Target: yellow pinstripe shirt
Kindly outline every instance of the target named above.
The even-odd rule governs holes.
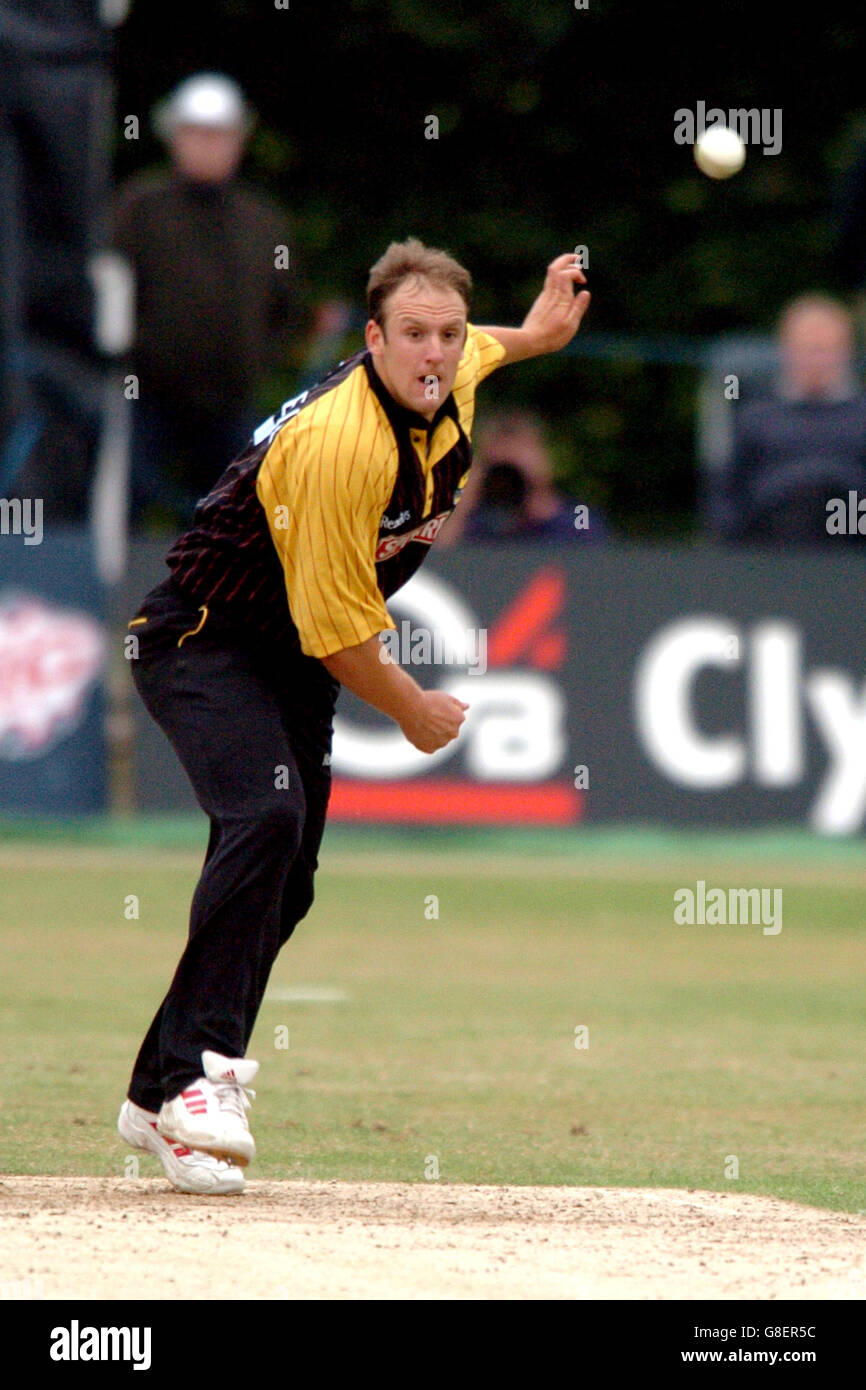
[[[369,384],[367,372],[361,364],[337,385],[301,407],[275,434],[257,472],[256,489],[283,571],[289,608],[304,654],[320,658],[358,644],[394,625],[377,580],[376,565],[381,523],[394,493],[400,463],[398,441],[389,411]],[[410,438],[425,481],[424,511],[418,521],[426,521],[432,514],[436,465],[472,430],[476,386],[500,363],[506,349],[495,339],[470,324],[452,394],[457,420],[444,413],[428,441],[427,430],[411,429]]]

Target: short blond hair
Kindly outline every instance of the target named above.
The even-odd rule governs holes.
[[[386,301],[405,280],[411,278],[425,280],[438,287],[454,290],[463,298],[468,316],[472,283],[470,273],[445,251],[427,247],[418,239],[410,238],[401,243],[392,242],[370,271],[367,287],[368,312],[370,318],[382,326]]]

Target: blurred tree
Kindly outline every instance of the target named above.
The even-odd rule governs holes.
[[[520,321],[552,254],[585,243],[594,300],[583,332],[711,334],[738,327],[768,330],[781,303],[799,290],[832,281],[832,240],[826,214],[838,169],[838,141],[860,89],[864,47],[856,19],[813,13],[807,43],[791,9],[732,0],[720,11],[669,3],[627,7],[600,0],[579,11],[564,0],[436,0],[294,0],[286,10],[248,0],[189,0],[166,30],[164,13],[138,1],[120,37],[118,113],[141,116],[141,141],[117,140],[117,174],[124,175],[159,156],[144,119],[154,100],[188,71],[227,70],[248,90],[260,114],[247,171],[283,202],[316,293],[362,305],[367,269],[389,240],[415,234],[464,258],[476,279],[476,320]],[[563,357],[525,365],[490,384],[497,403],[524,401],[542,408],[550,419],[564,478],[574,490],[592,492],[627,534],[681,532],[692,526],[695,489],[693,433],[694,372],[684,368],[627,366]],[[752,148],[743,172],[730,182],[712,183],[695,169],[689,148],[674,143],[674,112],[701,101],[725,110],[752,106],[782,111],[782,150],[773,156]],[[439,118],[438,139],[424,138],[430,115]]]

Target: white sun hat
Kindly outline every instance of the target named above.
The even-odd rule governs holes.
[[[252,126],[252,116],[239,85],[230,78],[218,73],[200,73],[184,79],[174,91],[155,108],[153,115],[154,129],[163,140],[168,140],[179,125],[189,125],[218,130],[240,129],[246,134]]]

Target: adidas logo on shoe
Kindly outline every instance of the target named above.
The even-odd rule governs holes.
[[[255,1093],[248,1088],[258,1070],[258,1063],[249,1059],[233,1059],[206,1049],[201,1055],[205,1074],[171,1101],[163,1104],[157,1122],[159,1133],[165,1138],[175,1140],[245,1167],[255,1155],[255,1144],[247,1123],[246,1112]]]

